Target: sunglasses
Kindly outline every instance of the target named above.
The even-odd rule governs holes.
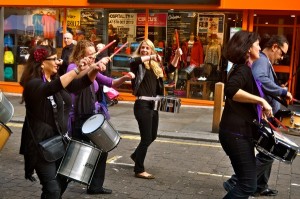
[[[54,61],[58,60],[57,57],[53,57],[55,58],[47,58],[44,60],[50,60]]]
[[[278,47],[281,51],[281,56],[284,57],[285,57],[287,53],[284,52],[281,47],[278,46]]]

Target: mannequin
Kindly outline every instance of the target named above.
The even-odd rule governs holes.
[[[187,60],[186,60],[188,65],[190,65],[191,57],[192,48],[194,44],[195,40],[195,37],[193,32],[192,32],[189,37],[189,40],[187,42],[187,51],[188,49],[187,54]]]
[[[210,92],[210,98],[212,98],[212,94],[213,96],[215,82],[217,81],[218,77],[219,65],[221,57],[221,47],[220,45],[216,34],[212,34],[210,37],[210,41],[207,47],[206,48],[205,58],[204,63],[205,63],[204,70],[204,74],[207,79],[208,80],[213,81],[210,83],[209,90],[210,88],[209,94]]]
[[[220,61],[221,55],[221,46],[219,44],[218,40],[217,35],[213,34],[212,36],[211,34],[211,39],[208,45],[207,46],[206,50],[204,63],[206,64],[210,64],[214,66],[218,66]]]
[[[203,51],[203,47],[200,39],[199,38],[198,36],[196,39],[193,33],[191,33],[190,38],[187,42],[186,44],[187,52],[187,63],[188,67],[186,68],[186,72],[190,74],[192,80],[195,79],[195,76],[198,76],[200,65],[203,64],[204,55]],[[197,68],[197,72],[194,71],[195,68]],[[184,49],[183,47],[182,49]],[[184,50],[183,51],[184,53]]]
[[[168,74],[170,79],[172,79],[174,84],[175,84],[175,88],[177,88],[178,78],[178,70],[180,70],[181,63],[182,61],[182,57],[180,62],[179,60],[178,63],[176,67],[176,70],[172,73],[170,73]],[[174,60],[173,59],[175,55],[175,53],[179,46],[178,42],[176,38],[176,34],[174,33],[172,37],[172,41],[171,54],[170,60]]]

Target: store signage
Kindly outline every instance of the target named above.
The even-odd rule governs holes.
[[[141,0],[88,0],[88,3],[114,3],[139,4],[177,4],[189,4],[208,5],[220,5],[220,0],[185,0],[184,2],[181,0],[172,0],[170,3],[170,0],[153,0],[149,1]]]
[[[136,23],[137,14],[135,13],[109,13],[109,24],[113,27],[115,32],[118,36],[119,38],[123,38],[126,37],[128,42],[130,42],[135,41]]]

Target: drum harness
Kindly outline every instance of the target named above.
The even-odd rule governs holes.
[[[154,97],[144,96],[137,96],[136,99],[150,101],[156,101],[160,100],[160,97],[158,96]]]

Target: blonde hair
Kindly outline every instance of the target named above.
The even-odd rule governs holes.
[[[141,47],[144,43],[150,47],[152,51],[151,54],[155,54],[157,53],[155,49],[154,43],[150,40],[148,39],[143,40],[141,43],[140,43],[138,47],[133,54],[134,57],[140,56],[140,51]]]
[[[161,67],[159,66],[161,65],[160,63],[153,60],[149,61],[145,61],[144,64],[146,69],[150,70],[150,68],[151,68],[157,77],[157,78],[162,77],[164,76],[163,71]],[[142,45],[144,44],[148,45],[151,49],[151,55],[157,53],[155,49],[154,43],[151,40],[147,39],[146,39],[141,42],[136,50],[133,54],[133,57],[137,57],[140,56],[140,50]]]

